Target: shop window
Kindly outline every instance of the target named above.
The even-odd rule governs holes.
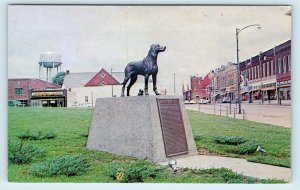
[[[23,94],[23,88],[15,88],[15,94]]]

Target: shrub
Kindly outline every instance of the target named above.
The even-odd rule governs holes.
[[[240,154],[251,154],[255,152],[256,152],[257,146],[260,145],[260,144],[254,141],[250,141],[243,143],[235,147],[231,148],[229,148],[229,152]]]
[[[24,132],[22,132],[17,135],[17,137],[23,140],[37,140],[48,139],[52,139],[56,137],[57,133],[58,132],[52,131],[45,132],[39,131],[35,131],[27,130]]]
[[[194,140],[198,141],[196,140],[200,140],[204,137],[201,135],[197,134],[194,136]]]
[[[291,166],[291,162],[292,161],[281,158],[278,158],[268,155],[259,154],[253,157],[249,157],[248,156],[247,161],[260,163],[264,163],[266,164],[280,166],[290,168]]]
[[[222,181],[225,183],[253,183],[258,180],[255,179],[250,177],[246,177],[241,175],[234,172],[230,169],[224,168],[211,168],[209,169],[195,169],[191,170],[191,173],[200,175],[205,176],[207,176],[220,179]]]
[[[215,142],[219,144],[235,145],[238,145],[247,141],[245,138],[238,136],[226,136],[223,135],[215,137]]]
[[[147,178],[156,178],[161,172],[160,173],[161,168],[158,168],[145,161],[137,161],[139,162],[134,162],[127,165],[122,164],[118,163],[114,163],[110,168],[108,172],[110,177],[111,177],[115,180],[119,181],[123,183],[143,182]]]
[[[33,159],[37,157],[41,157],[45,155],[45,150],[42,149],[34,145],[30,144],[25,144],[22,140],[21,142],[17,142],[9,143],[9,150],[8,157],[11,162],[15,164],[23,164],[30,163]]]
[[[30,172],[34,175],[41,177],[47,177],[61,175],[72,176],[81,175],[85,173],[89,168],[90,167],[90,163],[81,155],[66,155],[64,156],[56,157],[51,160],[40,163],[39,163],[32,165]]]

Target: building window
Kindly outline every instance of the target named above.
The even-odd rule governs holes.
[[[288,71],[291,71],[291,64],[290,55],[286,56],[288,57]]]
[[[274,73],[274,61],[272,60],[270,64],[271,64],[271,70],[270,75],[273,75]]]
[[[267,64],[267,76],[270,76],[270,67],[269,62],[265,63]]]
[[[283,73],[286,73],[287,69],[286,68],[287,64],[286,66],[286,57],[284,55],[283,60]]]
[[[269,76],[267,74],[267,63],[265,63],[264,74],[265,77]]]
[[[88,103],[88,96],[85,96],[85,102]]]
[[[265,77],[265,64],[263,64],[263,68],[262,77]]]
[[[198,79],[198,84],[200,84],[200,79]]]
[[[282,71],[281,66],[281,58],[278,58],[278,73],[281,73],[281,69]]]
[[[23,94],[23,88],[15,88],[15,94]]]
[[[194,86],[194,90],[196,91],[196,86]]]

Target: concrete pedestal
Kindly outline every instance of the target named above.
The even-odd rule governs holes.
[[[182,98],[179,96],[134,96],[130,97],[126,97],[98,98],[95,105],[90,129],[87,144],[87,148],[96,150],[105,151],[112,153],[140,158],[149,160],[153,162],[162,162],[181,157],[192,155],[196,155],[197,151],[192,132],[184,106]],[[187,142],[188,152],[185,154],[174,156],[166,156],[165,147],[162,131],[161,122],[158,107],[157,98],[162,99],[179,99],[179,103]]]

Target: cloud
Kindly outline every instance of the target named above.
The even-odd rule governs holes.
[[[240,50],[240,60],[246,59],[263,51],[271,48],[291,38],[291,17],[284,15],[291,8],[287,6],[65,6],[9,5],[8,12],[8,78],[25,77],[38,78],[38,64],[39,54],[50,49],[61,54],[64,70],[68,69],[72,72],[99,71],[102,67],[108,70],[122,71],[129,61],[142,59],[147,54],[150,44],[157,43],[167,46],[167,50],[159,56],[159,62],[158,87],[167,88],[167,92],[173,92],[174,81],[172,73],[176,73],[176,88],[181,89],[183,84],[189,83],[189,76],[194,74],[205,75],[212,69],[230,61],[235,62],[236,58],[236,44],[235,27],[241,28],[250,24],[259,23],[263,28],[259,31],[253,27],[239,33]]]

